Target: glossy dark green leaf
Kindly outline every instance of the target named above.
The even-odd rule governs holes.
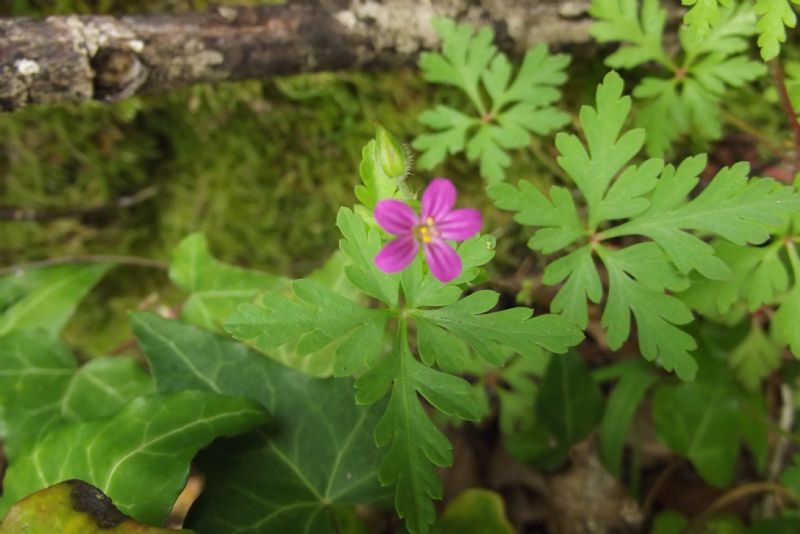
[[[110,497],[121,511],[140,521],[151,524],[162,524],[187,479],[190,462],[196,453],[218,436],[242,433],[267,420],[266,412],[256,403],[245,399],[195,391],[185,391],[180,393],[139,397],[113,416],[86,422],[67,424],[52,429],[8,468],[4,481],[4,493],[0,501],[0,513],[4,513],[20,498],[64,480],[77,479],[88,482]]]
[[[658,379],[651,366],[639,360],[626,361],[619,380],[613,388],[607,402],[600,429],[600,455],[605,465],[612,474],[617,477],[621,477],[623,454],[629,428],[634,417],[647,391]]]
[[[390,493],[377,482],[377,471],[381,454],[375,446],[372,436],[380,409],[354,405],[351,380],[317,379],[279,365],[246,346],[194,327],[148,314],[136,313],[131,318],[134,331],[149,360],[159,391],[173,391],[188,388],[242,395],[257,401],[269,410],[275,419],[268,429],[216,445],[200,456],[199,463],[207,478],[205,491],[191,512],[188,524],[201,533],[232,532],[248,533],[273,532],[332,532],[334,507],[370,502],[386,498]]]
[[[18,329],[43,329],[54,335],[61,330],[85,295],[103,276],[111,266],[106,264],[91,264],[89,265],[65,265],[23,272],[21,275],[9,275],[0,279],[0,293],[6,294],[4,289],[8,288],[5,303],[0,303],[0,337]]]
[[[190,534],[187,530],[175,530],[146,526],[123,515],[102,492],[90,485],[76,480],[60,483],[32,494],[18,502],[8,511],[0,528],[1,534],[177,534],[181,533]]]
[[[432,530],[433,534],[460,534],[469,532],[471,534],[514,534],[515,531],[506,514],[504,502],[499,494],[489,490],[478,488],[463,490],[446,508]]]
[[[568,447],[584,439],[599,421],[603,413],[603,397],[588,368],[580,356],[573,350],[564,355],[552,357],[543,379],[536,405],[536,414],[540,422],[557,441],[559,446]]]
[[[8,431],[5,449],[7,456],[13,459],[56,423],[84,421],[113,414],[134,398],[152,393],[153,385],[149,375],[130,357],[109,357],[94,359],[79,367],[74,357],[67,348],[41,330],[20,330],[0,338],[0,403],[4,408]]]
[[[211,255],[205,235],[196,233],[185,238],[176,247],[169,273],[172,282],[191,294],[183,306],[182,318],[188,322],[216,331],[222,331],[222,324],[240,303],[252,302],[258,294],[281,284],[282,278],[271,274],[222,263]]]

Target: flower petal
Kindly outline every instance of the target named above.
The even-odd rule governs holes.
[[[450,212],[443,218],[436,221],[436,229],[444,240],[450,240],[463,241],[470,238],[475,235],[480,231],[482,224],[482,216],[479,210],[475,209],[457,209]]]
[[[390,199],[379,201],[375,207],[374,214],[376,220],[381,227],[387,232],[394,235],[403,235],[412,233],[414,228],[419,222],[416,214],[412,208],[399,200]]]
[[[436,178],[428,185],[423,194],[421,202],[421,209],[423,222],[429,217],[437,221],[447,215],[452,209],[455,203],[457,194],[455,187],[449,179],[445,178]]]
[[[452,247],[442,240],[434,240],[424,246],[425,256],[432,273],[439,280],[446,283],[454,279],[459,276],[462,270],[462,264],[461,259],[457,252]]]
[[[396,273],[405,269],[415,258],[419,247],[412,234],[394,240],[385,245],[375,258],[375,265],[382,271],[388,273]]]

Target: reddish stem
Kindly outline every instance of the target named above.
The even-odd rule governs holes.
[[[781,105],[792,129],[794,141],[794,151],[793,174],[796,174],[800,163],[797,158],[800,158],[800,122],[798,122],[797,115],[792,105],[788,91],[783,71],[779,60],[776,58],[768,62],[769,66],[775,86],[777,90]]]

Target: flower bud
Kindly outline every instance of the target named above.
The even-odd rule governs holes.
[[[377,125],[377,132],[376,136],[377,148],[377,155],[382,170],[387,177],[396,179],[404,177],[408,170],[408,157],[403,147],[397,138],[382,126]]]

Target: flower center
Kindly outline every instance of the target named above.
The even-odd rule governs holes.
[[[434,239],[438,237],[439,233],[435,226],[433,217],[427,217],[424,224],[416,225],[415,233],[418,240],[425,244],[430,243]]]

